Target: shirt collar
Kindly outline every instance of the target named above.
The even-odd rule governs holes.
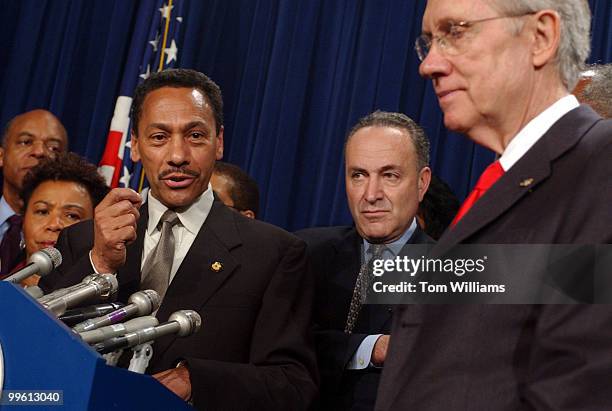
[[[177,213],[181,225],[194,235],[198,233],[201,227],[211,210],[214,199],[214,197],[211,185],[209,184],[207,190],[198,197],[194,203],[190,205],[187,209]],[[152,193],[149,189],[147,205],[149,214],[147,229],[148,234],[153,233],[156,229],[162,215],[168,208],[152,195]]]
[[[529,122],[510,142],[499,159],[501,165],[504,171],[508,171],[551,127],[555,123],[566,114],[580,105],[576,97],[571,94],[560,99]]]
[[[3,195],[0,199],[0,225],[7,221],[10,217],[16,214],[17,214],[6,201],[4,196]]]
[[[384,245],[387,246],[386,247],[392,255],[394,257],[398,255],[404,246],[412,236],[417,227],[416,218],[413,218],[411,225],[409,227],[398,240]],[[364,253],[367,257],[371,244],[367,240],[363,239]]]

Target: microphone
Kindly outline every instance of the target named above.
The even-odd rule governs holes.
[[[31,296],[31,297],[36,299],[40,298],[44,296],[44,292],[43,291],[40,287],[36,286],[28,286],[23,289]]]
[[[67,325],[72,326],[86,320],[110,313],[124,306],[122,303],[106,303],[104,304],[99,304],[86,307],[68,310],[57,318]]]
[[[116,310],[105,315],[82,322],[73,327],[74,331],[79,332],[88,331],[119,322],[130,317],[147,315],[154,311],[159,307],[161,299],[155,290],[144,290],[135,293],[130,296],[128,300],[129,304],[122,308]]]
[[[116,277],[111,274],[97,274],[91,279],[89,283],[80,288],[76,288],[68,293],[62,296],[44,303],[43,306],[57,316],[64,314],[66,310],[92,298],[108,299],[114,295],[118,288],[118,283]]]
[[[177,334],[182,337],[191,335],[199,330],[201,325],[201,318],[199,314],[192,310],[181,310],[174,313],[169,317],[169,321],[158,326],[145,328],[138,331],[126,334],[120,337],[115,337],[101,342],[94,345],[93,348],[101,354],[105,354],[120,349],[128,348],[151,341],[160,337],[171,334]]]
[[[106,340],[115,337],[125,335],[125,334],[135,332],[142,329],[157,326],[159,323],[156,317],[149,316],[135,318],[124,323],[110,325],[93,330],[80,333],[80,336],[85,343],[91,344]]]
[[[54,247],[48,247],[35,252],[31,255],[26,266],[5,279],[3,280],[12,283],[18,283],[27,278],[35,274],[42,276],[44,276],[48,274],[62,263],[62,257],[60,252]]]
[[[80,283],[64,288],[58,289],[50,293],[37,298],[38,302],[42,304],[55,299],[64,295],[65,295],[74,290],[79,289],[86,285],[90,283],[92,279],[99,275],[94,273],[83,278]]]

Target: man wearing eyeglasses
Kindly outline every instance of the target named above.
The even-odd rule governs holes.
[[[587,0],[429,0],[423,17],[422,34],[416,41],[421,75],[431,79],[442,110],[446,127],[499,154],[499,159],[487,169],[434,250],[447,250],[460,243],[560,243],[599,244],[612,243],[612,124],[570,95],[589,52],[590,13]],[[612,308],[601,305],[507,305],[404,306],[396,311],[388,355],[378,394],[377,410],[612,410],[612,395],[607,387],[612,378]]]
[[[0,164],[3,174],[2,196],[0,200],[0,278],[10,272],[18,262],[23,259],[22,251],[21,216],[22,201],[20,197],[20,192],[25,175],[43,158],[51,156],[58,152],[66,152],[68,143],[66,130],[60,121],[49,111],[38,109],[18,115],[9,121],[5,129],[0,150]]]

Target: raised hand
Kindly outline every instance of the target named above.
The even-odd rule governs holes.
[[[96,271],[106,273],[113,273],[126,262],[126,246],[136,239],[136,228],[138,219],[140,215],[138,211],[142,202],[141,196],[133,190],[128,188],[116,188],[111,190],[95,209],[94,216],[94,244],[91,255]]]

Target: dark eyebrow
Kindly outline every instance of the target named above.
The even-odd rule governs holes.
[[[208,124],[206,122],[197,120],[198,121],[193,121],[189,123],[187,123],[183,129],[185,131],[191,130],[191,129],[200,127],[207,128]]]
[[[49,203],[47,201],[43,200],[38,200],[34,202],[34,204],[38,204],[41,203],[45,205],[49,206]]]
[[[29,137],[33,138],[35,137],[34,134],[31,133],[27,131],[23,131],[19,133],[18,133],[17,137]]]
[[[47,142],[51,141],[52,142],[56,142],[62,144],[64,140],[59,137],[51,136],[46,140]]]
[[[62,206],[62,209],[71,209],[75,208],[82,211],[85,211],[85,208],[77,204],[64,204],[66,205]]]
[[[77,204],[70,203],[62,206],[62,209],[66,209],[75,208],[80,210],[82,211],[86,210],[81,205]],[[34,205],[38,204],[42,204],[47,206],[51,206],[53,205],[49,202],[45,200],[38,200],[34,202]]]
[[[394,170],[401,170],[401,166],[392,164],[384,166],[381,169],[380,167],[380,172],[384,172]]]
[[[364,169],[360,167],[349,167],[349,170],[352,172],[360,172],[367,173],[367,170]]]
[[[151,123],[145,128],[150,129],[159,129],[168,132],[170,131],[170,127],[163,123]]]
[[[200,120],[196,120],[188,123],[183,127],[181,131],[187,131],[194,128],[201,127],[207,128],[208,124],[205,122]],[[152,123],[148,125],[147,129],[150,129],[154,128],[162,130],[168,132],[172,132],[171,127],[166,124],[162,123]]]
[[[35,137],[37,136],[30,132],[26,131],[21,131],[23,132],[18,133],[17,138],[22,137],[37,138]],[[60,137],[56,136],[50,136],[49,138],[44,141],[46,142],[50,141],[52,142],[56,142],[62,144],[64,140]]]

